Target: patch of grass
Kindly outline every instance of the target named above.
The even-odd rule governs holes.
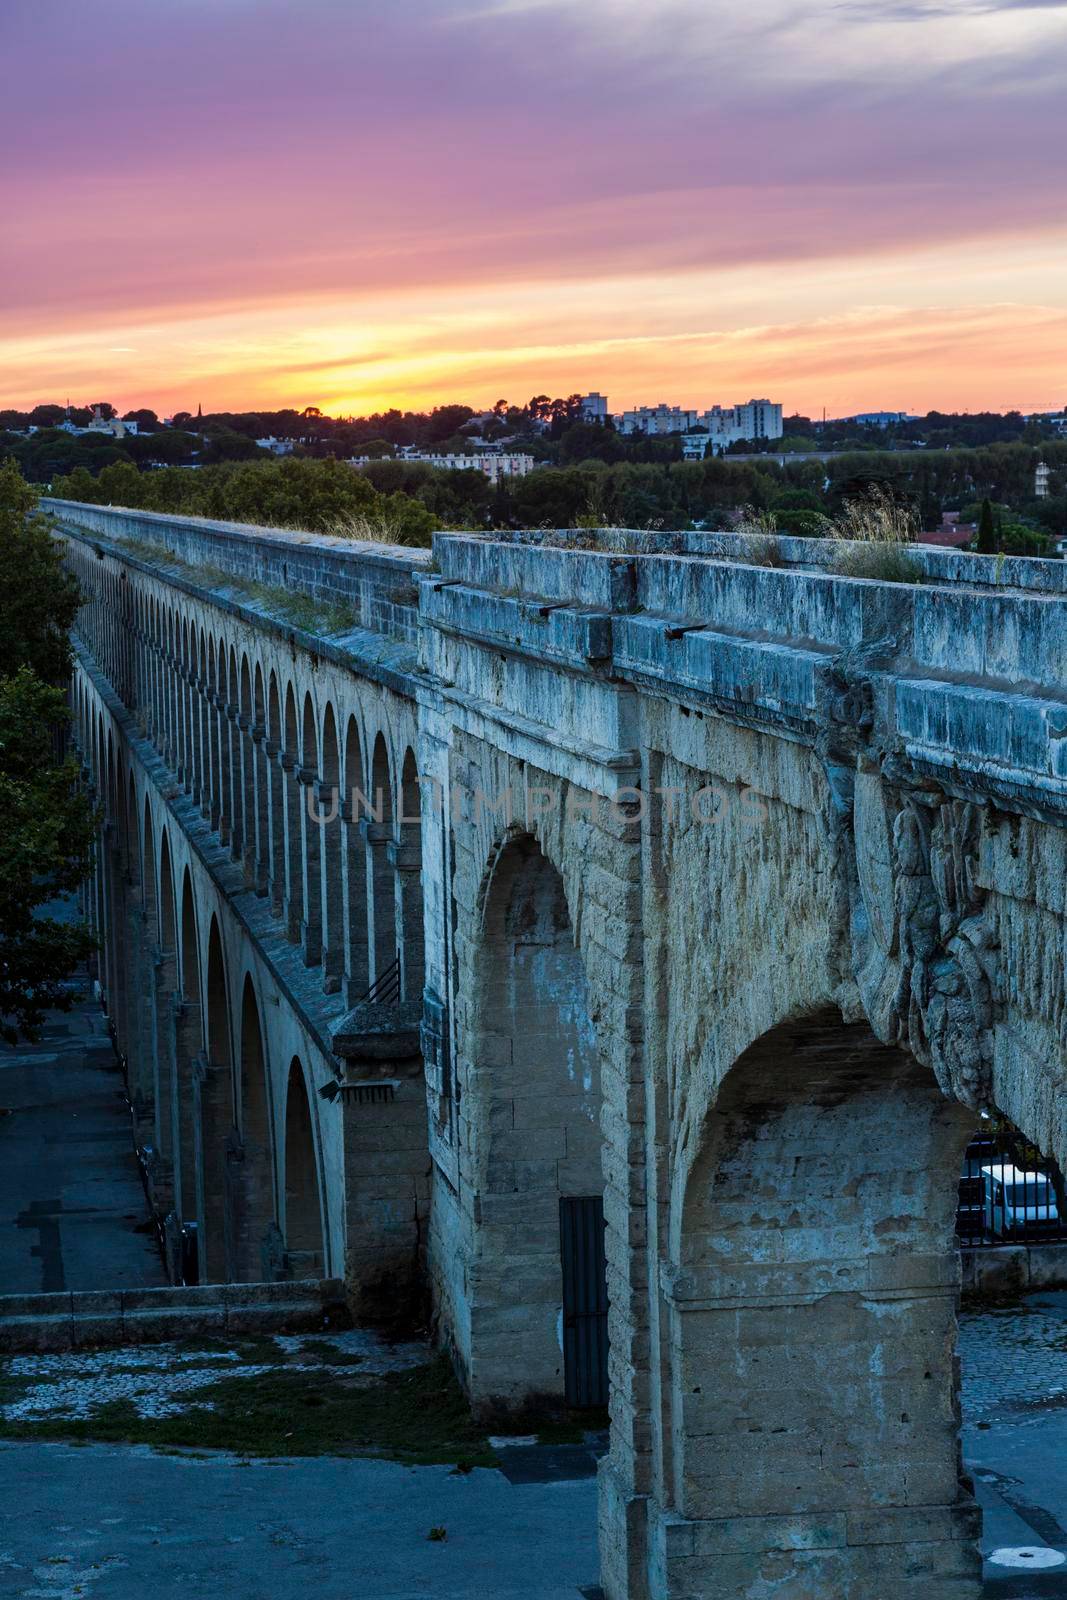
[[[530,1396],[522,1406],[516,1407],[506,1401],[488,1401],[480,1407],[478,1415],[486,1433],[500,1437],[536,1435],[540,1445],[583,1444],[587,1432],[606,1430],[608,1426],[608,1410],[571,1410],[556,1396],[535,1394]]]
[[[333,1366],[354,1366],[363,1364],[365,1357],[357,1352],[346,1351],[328,1340],[314,1338],[304,1340],[298,1352],[300,1358],[309,1355],[319,1358],[323,1363]]]
[[[267,1374],[221,1377],[198,1391],[181,1414],[164,1418],[142,1418],[131,1400],[120,1400],[98,1406],[89,1418],[47,1417],[21,1421],[0,1421],[0,1440],[44,1439],[149,1444],[157,1447],[227,1451],[246,1457],[341,1455],[380,1455],[414,1465],[466,1463],[476,1467],[496,1464],[482,1427],[475,1422],[446,1357],[407,1371],[383,1376],[367,1386],[332,1375],[287,1370],[280,1362]]]
[[[905,547],[892,545],[855,541],[843,546],[834,563],[834,571],[840,576],[896,583],[917,584],[924,582],[925,575],[914,555]]]

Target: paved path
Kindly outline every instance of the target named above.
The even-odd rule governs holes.
[[[130,1121],[121,1078],[99,1006],[88,999],[71,1012],[51,1015],[38,1045],[0,1046],[0,1277],[0,1294],[104,1289],[156,1285],[166,1282],[152,1236],[133,1231],[147,1216],[143,1192],[131,1141]]]
[[[144,1600],[144,1596],[201,1595],[217,1600],[462,1600],[575,1600],[597,1581],[595,1482],[512,1484],[502,1472],[479,1470],[460,1476],[447,1467],[409,1468],[382,1461],[319,1459],[237,1465],[228,1457],[162,1456],[145,1447],[0,1446],[0,1593],[36,1600]],[[443,1541],[428,1538],[432,1527],[446,1530]]]

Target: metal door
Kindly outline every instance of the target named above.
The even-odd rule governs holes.
[[[563,1347],[566,1401],[575,1408],[587,1408],[607,1406],[608,1378],[607,1296],[603,1201],[600,1196],[560,1198],[561,1255],[563,1286]]]

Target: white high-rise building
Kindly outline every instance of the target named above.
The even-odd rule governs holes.
[[[582,419],[587,422],[606,423],[609,417],[608,398],[596,391],[582,397],[581,408]]]

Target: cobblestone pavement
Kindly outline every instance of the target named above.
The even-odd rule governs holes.
[[[964,1458],[983,1509],[986,1593],[1001,1600],[1037,1600],[1043,1597],[1067,1597],[1067,1290],[1037,1292],[1009,1308],[963,1313],[960,1329]]]

